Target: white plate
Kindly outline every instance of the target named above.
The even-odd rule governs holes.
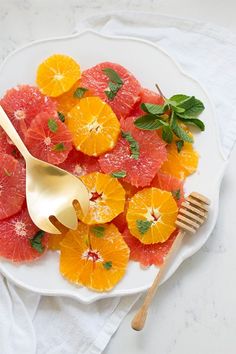
[[[206,132],[195,135],[195,145],[201,157],[197,173],[187,179],[186,188],[187,193],[196,190],[210,198],[212,202],[208,221],[200,230],[196,236],[185,237],[182,247],[174,259],[163,281],[168,279],[185,259],[189,257],[202,247],[210,235],[216,222],[218,210],[218,200],[220,185],[226,163],[220,148],[217,127],[212,106],[205,92],[199,83],[184,73],[168,54],[148,41],[130,38],[104,36],[91,31],[88,31],[71,36],[40,41],[35,42],[14,52],[4,62],[0,70],[1,81],[0,86],[0,97],[7,89],[19,84],[26,83],[35,84],[35,75],[38,64],[47,57],[55,53],[62,53],[70,55],[79,61],[83,70],[102,61],[117,62],[132,71],[144,87],[154,89],[154,83],[158,83],[167,97],[177,93],[184,93],[194,95],[203,101],[206,108],[202,116],[206,126]],[[140,292],[146,290],[151,284],[156,274],[156,267],[151,267],[146,270],[142,270],[137,263],[130,262],[127,273],[120,283],[111,292],[97,293],[84,288],[79,288],[69,283],[60,276],[58,268],[58,253],[48,252],[46,256],[38,262],[26,265],[15,265],[2,260],[0,264],[0,271],[11,280],[20,286],[45,295],[66,295],[77,299],[85,303],[89,303],[98,299],[113,296],[121,296]]]

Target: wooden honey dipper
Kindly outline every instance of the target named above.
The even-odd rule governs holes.
[[[202,224],[206,221],[208,214],[208,208],[210,204],[209,199],[202,195],[193,191],[185,200],[181,205],[176,221],[176,225],[180,230],[162,266],[160,267],[157,275],[153,282],[152,286],[148,290],[143,303],[139,310],[138,310],[131,323],[133,329],[137,331],[142,330],[145,324],[146,319],[148,312],[149,307],[153,299],[161,281],[162,277],[169,265],[173,254],[180,248],[183,238],[187,232],[195,233]]]

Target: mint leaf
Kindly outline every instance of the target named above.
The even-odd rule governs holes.
[[[112,261],[108,261],[103,263],[103,267],[107,270],[110,270],[112,267]]]
[[[78,98],[80,99],[84,96],[85,92],[89,91],[88,90],[87,88],[82,87],[78,87],[75,91],[73,95],[74,98]]]
[[[111,82],[118,84],[123,85],[123,81],[120,77],[116,71],[110,68],[105,68],[102,70],[106,75],[107,76],[108,76]]]
[[[174,198],[176,198],[176,200],[180,200],[181,196],[181,192],[179,188],[178,190],[175,190],[171,192]]]
[[[163,114],[165,110],[163,105],[160,105],[148,103],[143,103],[141,104],[141,108],[144,112],[154,115],[161,115]]]
[[[205,126],[203,122],[199,119],[195,118],[183,118],[179,116],[178,117],[179,119],[189,125],[197,126],[201,131],[204,131],[205,130]]]
[[[164,125],[169,125],[164,121],[162,120],[157,118],[156,116],[149,114],[147,115],[145,115],[138,118],[134,121],[134,125],[138,128],[144,130],[155,130],[159,129]]]
[[[120,179],[118,178],[122,178],[126,177],[126,171],[120,170],[122,171],[116,171],[112,173],[111,174],[112,177],[116,178]]]
[[[104,68],[102,71],[108,76],[110,80],[108,84],[108,90],[105,90],[104,92],[108,98],[109,100],[113,100],[118,92],[122,86],[123,85],[123,81],[117,73],[117,72],[110,68]]]
[[[96,237],[100,238],[104,237],[105,227],[103,226],[93,226],[91,229],[91,230],[94,234]]]
[[[54,144],[53,150],[57,151],[58,152],[65,151],[65,147],[64,143],[59,143],[55,145]]]
[[[142,235],[146,233],[148,231],[152,224],[152,221],[142,220],[136,220],[136,225],[139,231]]]
[[[188,102],[184,102],[179,106],[181,107],[185,105],[185,110],[182,114],[181,111],[178,115],[183,118],[196,118],[203,112],[205,108],[202,102],[194,97],[191,97]]]
[[[176,136],[180,139],[187,142],[192,143],[193,143],[193,138],[187,134],[187,133],[178,123],[175,116],[173,115],[172,125],[171,127]]]
[[[45,234],[45,232],[41,230],[40,229],[30,241],[31,247],[38,251],[38,253],[43,253],[43,252],[45,248],[42,244],[42,239]]]
[[[184,141],[183,140],[180,140],[176,141],[176,144],[178,153],[180,153],[184,145]]]
[[[52,118],[48,120],[48,127],[50,131],[54,133],[57,132],[58,128],[58,125],[55,119]]]
[[[173,134],[171,129],[170,126],[163,126],[162,133],[162,139],[168,143],[169,145],[172,142],[173,138]]]
[[[62,113],[58,111],[57,113],[60,120],[64,123],[65,121],[65,117]]]
[[[3,168],[5,175],[9,177],[12,176],[12,172],[10,172],[5,168]]]
[[[166,101],[169,102],[170,102],[170,105],[172,101],[176,106],[182,102],[188,99],[189,99],[190,96],[189,96],[182,94],[177,94],[172,96]]]
[[[129,132],[123,132],[122,130],[121,134],[122,136],[129,144],[131,152],[131,157],[136,160],[138,160],[140,152],[139,149],[139,145],[138,143]]]

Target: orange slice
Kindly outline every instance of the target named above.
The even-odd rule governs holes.
[[[66,116],[69,111],[77,104],[81,98],[87,97],[91,94],[90,93],[89,91],[81,92],[82,96],[83,97],[79,97],[79,95],[76,95],[76,91],[80,88],[81,90],[80,80],[74,84],[70,90],[59,96],[55,98],[56,103],[57,101],[58,106],[57,110]]]
[[[80,67],[78,63],[72,58],[66,55],[56,54],[49,57],[38,66],[36,81],[42,93],[51,97],[56,97],[68,91],[75,83],[81,76]]]
[[[82,98],[78,104],[68,113],[67,118],[68,118],[67,125],[72,134],[73,142],[77,150],[79,150],[90,156],[97,156],[112,149],[116,144],[120,131],[120,124],[115,114],[112,110],[110,106],[97,97],[88,97],[86,98]]]
[[[82,285],[97,291],[108,291],[114,287],[124,275],[127,267],[129,256],[129,249],[118,230],[113,224],[108,224],[93,226],[89,226],[79,222],[78,230],[74,231],[70,230],[66,235],[61,244],[60,271],[63,276],[68,280],[76,284]]]
[[[162,165],[160,171],[171,175],[176,177],[180,179],[183,179],[192,174],[196,171],[198,166],[199,156],[196,150],[194,150],[193,145],[185,142],[182,149],[179,153],[175,142],[174,142],[167,146],[167,159]]]
[[[53,218],[53,221],[50,217],[50,220],[53,224],[61,233],[62,234],[48,234],[48,249],[54,251],[60,250],[60,244],[61,242],[64,238],[69,229],[60,223],[57,219]]]
[[[84,216],[79,206],[77,206],[77,217],[81,220],[86,224],[96,224],[109,222],[119,214],[124,211],[125,199],[125,191],[122,186],[118,181],[118,180],[108,175],[97,172],[92,173],[81,177],[82,181],[89,190],[90,198],[90,204],[89,211],[86,216]]]
[[[165,242],[175,229],[175,222],[177,217],[178,207],[171,193],[157,188],[147,188],[136,193],[130,200],[126,218],[128,223],[128,227],[132,235],[139,239],[144,244],[151,244],[159,242]]]

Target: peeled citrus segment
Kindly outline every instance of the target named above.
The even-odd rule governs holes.
[[[109,105],[104,102],[98,97],[88,97],[80,100],[80,102],[67,114],[67,126],[72,134],[74,146],[79,150],[90,156],[97,156],[112,149],[116,144],[120,130],[120,124],[115,114]]]
[[[164,104],[164,98],[156,92],[150,90],[146,88],[142,88],[140,94],[140,99],[135,105],[130,115],[132,116],[136,116],[136,117],[144,115],[145,113],[141,108],[141,104],[144,103],[149,103],[153,104],[162,105]]]
[[[73,174],[78,177],[94,172],[101,172],[101,169],[97,158],[86,155],[81,152],[74,149],[72,149],[67,158],[59,167]]]
[[[56,113],[57,103],[42,94],[37,87],[32,86],[28,85],[19,85],[7,91],[4,96],[0,101],[0,104],[12,122],[18,132],[23,139],[31,123],[35,116],[41,112],[47,112],[53,115]]]
[[[47,248],[48,235],[41,231],[35,226],[31,220],[27,210],[26,205],[19,213],[5,220],[1,221],[0,226],[0,256],[13,262],[21,262],[32,261],[40,257],[45,253]]]
[[[15,159],[11,156],[7,154],[0,153],[0,221],[15,214],[20,211],[22,207],[25,200],[25,168],[23,164]]]
[[[129,117],[120,121],[121,125],[121,130],[125,133],[126,137],[123,136],[119,138],[118,143],[112,151],[106,153],[99,158],[99,161],[102,171],[106,173],[113,173],[117,171],[126,171],[126,176],[121,180],[132,184],[134,187],[141,187],[148,186],[158,170],[167,156],[166,145],[161,138],[157,135],[155,131],[146,131],[138,129],[134,125],[134,121],[137,117]],[[128,141],[131,139],[137,147],[132,149],[133,143]]]
[[[77,231],[70,230],[66,235],[61,244],[60,271],[63,276],[68,280],[76,284],[82,285],[96,291],[108,291],[116,285],[124,275],[127,267],[129,256],[129,249],[118,230],[113,224],[106,224],[93,226],[89,226],[82,223],[79,223]]]
[[[152,265],[161,266],[163,263],[178,233],[178,230],[175,230],[166,241],[162,243],[148,244],[144,244],[139,241],[136,237],[132,236],[127,227],[122,235],[130,250],[130,260],[139,262],[141,266],[147,267]]]
[[[72,137],[65,124],[61,122],[57,116],[53,116],[47,113],[39,113],[32,122],[27,132],[25,139],[25,143],[29,150],[35,157],[47,162],[57,165],[64,162],[72,148]]]
[[[66,118],[67,113],[78,103],[81,98],[88,97],[90,94],[89,89],[87,92],[86,88],[82,88],[79,80],[74,84],[70,90],[59,96],[54,99],[58,105],[58,111],[62,113],[65,117]]]
[[[133,74],[119,64],[108,62],[104,62],[86,70],[82,73],[81,82],[81,86],[88,88],[94,96],[98,96],[104,101],[108,103],[119,119],[127,117],[130,113],[135,104],[139,99],[139,95],[141,88],[140,84]],[[118,74],[121,79],[123,83],[117,93],[113,99],[108,98],[105,92],[109,92],[109,84],[110,80],[108,76],[105,74],[104,69],[110,69],[114,70],[116,74]]]
[[[171,193],[157,188],[146,188],[136,193],[130,200],[126,218],[127,218],[128,226],[131,234],[140,240],[144,244],[151,244],[166,241],[171,234],[175,229],[175,223],[178,210],[177,205]]]
[[[182,151],[178,152],[175,140],[174,142],[167,146],[167,159],[161,167],[160,171],[164,173],[169,174],[176,177],[180,179],[184,179],[188,176],[192,174],[196,171],[198,166],[199,156],[196,150],[194,150],[193,145],[185,142]]]
[[[180,206],[184,200],[183,180],[181,180],[171,175],[158,172],[154,178],[151,183],[151,187],[154,187],[171,192],[178,206],[180,207]]]
[[[61,249],[60,248],[61,243],[69,229],[62,224],[55,218],[53,217],[54,218],[50,218],[50,220],[53,224],[61,233],[62,234],[48,234],[48,249],[53,251],[57,251]]]
[[[81,73],[79,64],[72,58],[66,55],[56,54],[49,57],[38,66],[36,81],[42,93],[51,97],[56,97],[68,91],[73,86],[76,81],[80,79]]]
[[[125,199],[125,191],[119,182],[114,178],[108,175],[103,174],[98,172],[92,173],[81,177],[82,181],[88,189],[90,197],[90,202],[89,211],[86,216],[84,216],[79,206],[77,208],[77,215],[80,220],[89,225],[109,222],[119,214],[124,211]]]

